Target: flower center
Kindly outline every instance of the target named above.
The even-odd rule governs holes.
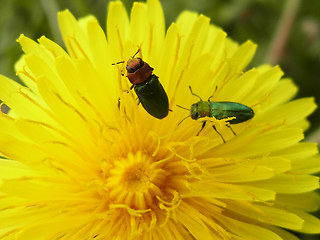
[[[151,174],[148,170],[143,167],[135,166],[132,167],[127,169],[126,169],[123,175],[122,181],[124,186],[126,186],[127,190],[127,191],[134,192],[143,190],[148,188],[148,187],[150,183],[149,178]]]
[[[129,153],[127,158],[122,158],[115,162],[113,167],[110,170],[110,176],[107,180],[107,187],[109,194],[109,198],[113,203],[120,204],[126,204],[128,207],[136,209],[144,209],[151,208],[157,196],[163,195],[162,189],[166,181],[167,175],[163,169],[153,162],[151,157],[141,154],[141,152],[134,153],[136,154]]]

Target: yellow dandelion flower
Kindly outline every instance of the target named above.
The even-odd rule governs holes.
[[[148,0],[147,3],[134,3],[129,19],[122,2],[110,2],[106,35],[92,15],[77,21],[68,10],[59,13],[59,23],[67,51],[45,37],[36,42],[22,35],[17,39],[25,53],[16,65],[17,74],[26,86],[21,85],[3,76],[0,77],[0,99],[12,109],[8,114],[0,114],[0,154],[6,158],[0,159],[1,190],[0,195],[0,239],[33,240],[37,239],[118,240],[136,239],[259,240],[293,240],[297,238],[285,229],[306,233],[320,233],[320,220],[307,213],[317,210],[320,197],[313,191],[319,187],[319,178],[310,175],[320,170],[320,160],[316,144],[301,141],[308,124],[306,117],[316,108],[312,98],[291,100],[298,90],[291,80],[283,78],[281,68],[265,65],[249,70],[244,70],[254,54],[256,46],[251,40],[239,45],[226,37],[226,33],[211,24],[208,17],[184,11],[166,32],[161,4],[156,0]],[[138,56],[153,68],[168,96],[170,112],[161,120],[152,116],[139,104],[126,76],[126,63],[112,64],[130,59],[139,48]],[[185,118],[191,114],[177,105],[188,108],[200,99],[190,93],[189,85],[195,94],[204,99],[211,97],[211,102],[229,101],[243,104],[253,109],[254,117],[247,121],[227,127],[230,118],[219,120],[217,114],[197,119]],[[207,126],[198,134],[203,121],[207,121]]]

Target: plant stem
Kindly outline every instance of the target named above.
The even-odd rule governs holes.
[[[306,138],[306,141],[311,142],[315,142],[319,144],[320,144],[320,127],[318,128]]]
[[[56,0],[41,0],[40,2],[43,9],[47,17],[51,32],[53,36],[52,36],[54,41],[59,43],[60,42],[61,44],[62,40],[60,35],[59,28],[57,18],[57,13],[59,10],[58,4],[57,4]]]
[[[277,25],[277,28],[275,32],[272,40],[265,60],[273,65],[278,63],[281,58],[283,52],[286,44],[295,18],[298,11],[301,0],[287,0],[285,4],[284,5],[283,11],[280,19]]]

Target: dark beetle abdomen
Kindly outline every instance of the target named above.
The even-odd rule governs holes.
[[[134,85],[134,89],[142,105],[149,114],[159,119],[161,119],[167,116],[168,114],[169,108],[169,104],[167,95],[163,87],[159,81],[157,76],[153,74],[146,80],[148,81],[145,82],[140,84]]]

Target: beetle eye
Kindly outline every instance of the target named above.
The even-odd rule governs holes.
[[[134,58],[132,59],[131,59],[127,62],[126,69],[128,73],[133,73],[139,69],[143,67],[144,63],[142,59],[140,58]]]
[[[199,114],[198,113],[198,104],[196,103],[192,105],[191,108],[191,118],[194,119],[198,119]]]
[[[128,65],[126,67],[127,72],[132,73],[135,71],[135,70]]]
[[[198,112],[195,112],[193,116],[193,119],[197,119],[198,117]]]
[[[138,57],[137,59],[139,60],[139,67],[137,68],[139,68],[143,67],[144,63],[142,59]]]

